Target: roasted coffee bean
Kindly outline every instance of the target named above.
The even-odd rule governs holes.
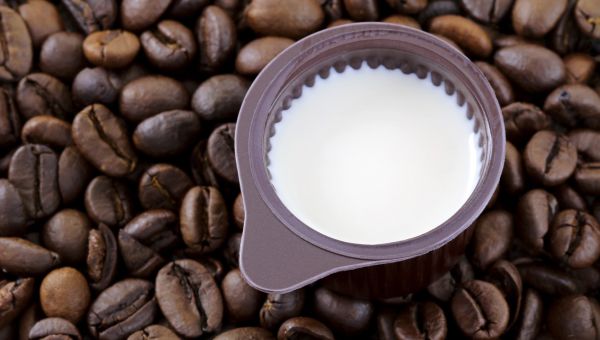
[[[410,27],[417,29],[421,29],[421,27],[418,21],[411,17],[402,15],[391,15],[382,20],[382,22],[398,24]]]
[[[574,8],[576,4],[577,0],[568,0],[567,9],[564,14],[559,20],[555,28],[550,35],[550,47],[560,54],[565,54],[576,50],[581,43],[583,39],[581,32],[579,30],[575,21]]]
[[[196,184],[207,186],[212,186],[218,188],[220,187],[219,183],[219,179],[210,166],[207,155],[206,148],[207,141],[203,140],[195,146],[192,152],[190,163],[191,163],[191,171]]]
[[[427,6],[428,2],[427,0],[386,0],[389,6],[397,10],[398,12],[406,14],[414,14],[418,13],[422,10]]]
[[[25,239],[13,237],[0,237],[0,268],[5,271],[12,274],[25,276],[32,275],[42,275],[54,268],[60,263],[59,255]]]
[[[157,310],[156,303],[156,299],[153,292],[154,288],[153,283],[139,279],[126,279],[118,282],[101,292],[91,306],[87,318],[87,323],[90,331],[93,336],[101,339],[121,339],[128,335],[149,325],[153,322]]]
[[[72,144],[71,133],[71,124],[53,116],[44,115],[42,116],[36,116],[28,120],[22,128],[21,136],[23,143],[36,144],[44,144],[48,146],[60,149],[64,148]]]
[[[235,124],[231,123],[227,123],[215,128],[208,139],[207,148],[207,154],[210,165],[217,175],[218,175],[230,183],[239,183],[235,157],[234,146]]]
[[[553,195],[541,189],[534,189],[524,194],[519,201],[517,205],[515,231],[521,240],[532,250],[536,252],[542,251],[544,247],[544,239],[550,228],[550,224],[558,210],[558,201]]]
[[[44,225],[42,231],[42,238],[44,246],[60,255],[61,260],[65,263],[76,265],[84,263],[86,256],[86,250],[88,239],[88,234],[91,228],[91,223],[87,215],[77,210],[69,209],[64,209],[53,215]]]
[[[56,154],[49,148],[43,145],[33,144],[28,144],[19,148],[12,157],[9,169],[8,178],[19,193],[29,217],[37,219],[49,216],[56,211],[61,202],[60,192],[58,186],[58,162]]]
[[[28,218],[25,206],[17,189],[6,179],[0,179],[0,236],[12,236],[24,234],[26,230],[25,228],[28,222]]]
[[[119,108],[122,115],[128,120],[134,122],[140,122],[161,112],[179,109],[185,109],[189,104],[189,95],[184,86],[179,82],[171,78],[155,75],[141,77],[130,82],[122,88],[119,100]]]
[[[534,180],[547,186],[554,186],[565,182],[573,173],[577,164],[577,151],[575,147],[566,136],[550,131],[545,130],[537,133],[531,138],[523,153],[523,158],[526,171]]]
[[[88,34],[101,30],[109,29],[115,21],[117,16],[117,6],[115,0],[61,0],[63,4],[67,9],[75,20],[81,30]]]
[[[221,286],[225,308],[228,318],[232,322],[246,322],[251,321],[257,316],[264,298],[263,293],[256,290],[247,284],[242,277],[240,270],[236,268],[231,270],[223,279]]]
[[[558,122],[569,127],[580,125],[594,129],[600,129],[600,96],[594,90],[587,86],[579,84],[568,84],[557,88],[547,97],[544,106],[544,110],[548,113]]]
[[[88,61],[95,65],[111,69],[118,68],[122,68],[128,66],[135,58],[140,48],[140,43],[136,35],[124,30],[105,30],[92,33],[87,36],[83,42],[83,52]]]
[[[50,35],[44,42],[41,48],[39,65],[41,70],[46,73],[59,78],[73,79],[85,66],[85,60],[82,47],[84,38],[81,34],[73,32],[66,32],[62,31]]]
[[[21,114],[27,119],[40,115],[51,115],[64,120],[69,120],[75,111],[71,99],[71,95],[66,85],[56,78],[44,73],[32,73],[23,78],[19,83],[16,94],[16,100]]]
[[[226,273],[225,266],[218,260],[212,257],[202,257],[195,259],[200,263],[207,268],[213,278],[217,282],[221,282]]]
[[[133,216],[133,203],[130,191],[124,183],[105,176],[98,176],[91,181],[86,190],[85,195],[85,206],[88,216],[97,223],[103,223],[111,227],[122,226],[129,222]]]
[[[600,161],[600,133],[594,130],[588,129],[578,129],[570,132],[568,136],[570,141],[574,144],[578,151],[579,155],[591,161]]]
[[[261,326],[268,329],[275,330],[286,320],[300,315],[304,306],[305,298],[305,289],[299,289],[288,293],[282,294],[268,294],[267,298],[259,312]]]
[[[0,67],[0,80],[9,81],[17,81],[27,74],[28,74],[32,67],[33,51],[31,36],[26,25],[21,16],[11,9],[5,6],[0,6],[0,15],[2,18],[0,25],[0,38],[3,48],[2,64]]]
[[[497,98],[501,106],[505,106],[511,104],[514,100],[514,96],[512,88],[508,80],[496,67],[485,62],[477,62],[475,63],[485,76],[494,90]]]
[[[245,213],[243,199],[241,194],[239,194],[236,198],[233,205],[232,211],[233,221],[236,226],[240,231],[243,230],[244,223],[245,217]]]
[[[125,124],[121,119],[116,116],[107,108],[100,104],[94,104],[87,107],[77,114],[72,125],[72,137],[75,144],[83,156],[95,167],[108,175],[116,177],[121,177],[133,172],[136,168],[137,158],[130,143]]]
[[[235,51],[237,39],[236,27],[234,21],[224,10],[219,7],[211,5],[205,8],[196,23],[195,30],[200,52],[200,69],[203,71],[213,72],[219,69],[232,58]]]
[[[516,0],[512,10],[512,21],[513,27],[517,34],[532,38],[538,38],[542,37],[550,31],[557,23],[561,16],[563,16],[567,8],[567,4],[568,0],[553,0],[549,1],[539,0]]]
[[[464,255],[453,268],[441,277],[429,285],[427,289],[428,293],[439,300],[446,302],[450,300],[457,286],[467,281],[474,279],[475,275],[472,265]]]
[[[430,20],[436,17],[444,15],[461,14],[461,9],[457,1],[447,0],[441,1],[428,1],[425,8],[419,13],[418,20],[424,27],[428,27]]]
[[[189,189],[192,188],[193,184],[189,177],[183,171],[178,168],[168,164],[156,164],[146,170],[142,176],[138,187],[139,199],[142,205],[146,209],[168,209],[173,211],[177,211],[182,199]]]
[[[447,335],[447,327],[446,318],[442,309],[436,304],[432,302],[422,302],[418,303],[413,303],[401,310],[394,323],[394,330],[395,334],[398,339],[445,339]]]
[[[199,14],[201,10],[207,6],[211,2],[208,0],[177,0],[172,3],[168,11],[168,15],[173,17],[180,18],[184,18],[195,17]],[[238,5],[234,5],[230,8],[238,9],[242,5],[242,1],[234,0],[232,1]],[[221,7],[223,6],[223,2],[219,3],[218,0],[214,4],[220,3]]]
[[[486,277],[486,281],[495,285],[503,294],[509,306],[510,312],[510,320],[507,327],[510,328],[514,323],[519,315],[521,306],[521,302],[523,294],[523,285],[521,277],[517,268],[512,263],[505,260],[498,260],[488,271]]]
[[[578,0],[574,12],[575,19],[581,31],[588,36],[594,39],[600,39],[600,2],[597,0]]]
[[[294,39],[300,38],[313,32],[321,26],[324,18],[324,13],[318,1],[319,0],[290,0],[283,3],[277,0],[254,0],[246,7],[245,14],[245,18],[251,29],[260,34],[267,35],[282,36]]]
[[[515,194],[520,192],[525,187],[525,176],[522,159],[520,154],[516,147],[509,142],[506,142],[506,150],[505,161],[501,179],[502,188],[509,194]]]
[[[474,338],[483,339],[489,339],[498,337],[505,331],[509,321],[510,314],[508,305],[500,290],[490,283],[477,280],[472,280],[464,283],[456,292],[452,299],[451,306],[452,313],[457,324],[461,331],[466,335]]]
[[[343,0],[346,11],[351,19],[358,21],[376,21],[379,16],[379,12],[378,5],[376,0]]]
[[[17,279],[13,281],[4,280],[0,278],[0,329],[10,324],[15,320],[28,305],[30,300],[32,299],[35,283],[33,278]]]
[[[503,48],[497,51],[494,57],[494,62],[503,74],[516,84],[526,91],[534,93],[546,92],[555,88],[566,80],[566,70],[564,64],[559,56],[552,51],[544,47],[532,44],[520,44]]]
[[[369,324],[373,314],[374,310],[372,303],[367,300],[361,300],[337,294],[324,288],[318,288],[314,293],[314,308],[316,315],[328,324],[335,330],[348,335],[353,335],[365,331]]]
[[[214,121],[225,120],[234,120],[237,115],[250,84],[247,80],[239,76],[231,74],[232,75],[218,75],[210,78],[203,82],[196,90],[193,95],[191,105],[195,112],[204,120]]]
[[[550,252],[556,259],[565,263],[574,268],[582,268],[587,267],[594,263],[600,256],[600,226],[593,216],[584,212],[571,209],[561,211],[554,218],[548,239]]]
[[[286,48],[295,43],[291,39],[279,37],[262,37],[252,41],[243,47],[239,52],[237,56],[235,65],[237,72],[246,75],[256,75],[275,57]]]
[[[40,289],[40,304],[46,316],[51,317],[59,317],[76,324],[86,312],[90,302],[90,291],[86,279],[80,272],[73,268],[69,267],[64,267],[59,269],[56,269],[46,275],[41,284]]]
[[[141,44],[144,52],[150,62],[155,66],[162,70],[176,70],[181,69],[190,64],[195,56],[197,47],[193,33],[187,27],[176,21],[170,20],[165,20],[158,23],[155,29],[145,31],[140,37]]]
[[[591,78],[594,73],[595,69],[595,61],[590,55],[581,53],[573,53],[564,57],[563,59],[567,72],[567,83],[577,83],[584,84],[588,82]]]
[[[429,31],[434,34],[438,34],[448,38],[454,42],[469,55],[481,58],[487,58],[491,53],[493,48],[491,39],[487,32],[480,27],[477,23],[467,18],[456,15],[443,15],[432,19],[430,24]]]
[[[57,9],[50,1],[21,1],[22,4],[18,6],[18,11],[28,28],[34,48],[39,48],[47,37],[54,33],[64,30],[64,25]]]
[[[531,289],[527,289],[524,294],[519,320],[513,329],[514,339],[521,340],[536,339],[541,329],[543,320],[544,308],[542,299],[536,291]]]
[[[122,25],[125,29],[133,31],[141,31],[153,25],[162,15],[163,15],[174,0],[124,0],[121,4],[120,12]]]
[[[179,340],[180,338],[172,331],[168,328],[164,326],[158,325],[150,325],[141,330],[138,331],[130,335],[126,340],[150,340],[148,339],[157,340]]]
[[[79,107],[87,106],[95,103],[107,105],[110,105],[118,100],[118,94],[119,90],[122,86],[122,82],[116,73],[112,72],[100,67],[93,68],[85,68],[76,75],[72,87],[72,93],[75,104]]]
[[[600,335],[600,331],[597,326],[600,322],[600,307],[597,301],[582,295],[571,295],[557,300],[552,303],[548,311],[546,324],[553,336],[557,339],[564,339],[575,338],[583,340],[592,339],[597,339]]]
[[[542,293],[550,295],[564,295],[578,293],[582,293],[583,289],[576,279],[572,277],[565,271],[553,266],[537,261],[526,262],[517,264],[517,267],[524,283]]]
[[[472,250],[471,255],[471,262],[476,266],[482,269],[486,268],[494,262],[502,257],[509,248],[513,233],[513,217],[509,212],[501,210],[494,210],[484,214],[476,221],[475,229],[471,243]]]
[[[507,140],[515,144],[520,144],[523,142],[528,140],[532,135],[540,130],[546,129],[550,127],[550,118],[538,107],[532,104],[520,102],[516,102],[502,108],[502,114],[503,114]]]
[[[59,157],[58,164],[58,179],[59,187],[63,203],[68,204],[81,197],[93,175],[93,168],[79,152],[75,146],[70,146],[65,148]]]
[[[214,250],[221,246],[226,239],[228,224],[228,217],[226,208],[226,204],[221,194],[216,188],[196,186],[188,191],[185,195],[181,204],[180,215],[180,229],[183,240],[188,247],[189,254],[203,254]]]
[[[513,0],[502,0],[498,1],[490,0],[461,0],[460,2],[462,6],[469,15],[482,22],[489,23],[497,23],[507,14],[513,3]]]
[[[211,333],[220,329],[223,315],[223,303],[220,291],[209,271],[201,264],[192,260],[184,259],[171,262],[160,270],[156,278],[156,297],[162,312],[176,332],[186,337],[197,337],[207,333]]]
[[[280,340],[308,339],[325,340],[333,340],[334,338],[333,334],[329,328],[319,321],[315,319],[307,317],[294,317],[283,323],[279,329],[277,335],[277,339]]]
[[[554,193],[558,201],[561,208],[566,209],[587,210],[587,204],[584,197],[583,197],[569,185],[564,184],[555,188]]]
[[[591,163],[584,163],[579,165],[575,173],[574,179],[580,191],[586,194],[595,196],[600,195],[600,162],[595,162]]]
[[[213,338],[213,340],[243,340],[247,339],[262,340],[274,340],[276,339],[271,333],[266,330],[262,328],[256,327],[242,327],[229,330]]]
[[[192,111],[176,110],[163,112],[144,120],[136,127],[132,139],[135,147],[146,155],[156,158],[175,156],[180,154],[190,148],[200,132],[201,128],[200,120],[197,114]]]
[[[82,339],[80,334],[75,325],[64,318],[54,317],[48,317],[35,323],[28,334],[28,339],[35,340],[54,340],[52,339],[78,340]]]
[[[90,279],[92,288],[99,291],[105,289],[113,280],[116,274],[117,255],[117,246],[115,238],[111,230],[105,224],[101,224],[97,229],[91,229],[88,235],[87,252],[86,262],[87,264],[87,273]]]
[[[0,88],[0,148],[14,145],[18,142],[21,130],[21,121],[13,95],[12,89],[8,88]]]

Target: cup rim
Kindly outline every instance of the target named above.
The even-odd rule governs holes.
[[[505,133],[501,110],[492,87],[478,68],[466,56],[444,41],[428,33],[401,25],[384,23],[353,23],[320,31],[300,40],[282,52],[267,65],[256,78],[248,91],[241,107],[236,128],[235,144],[237,165],[242,195],[251,190],[256,196],[249,199],[261,199],[281,224],[303,240],[323,249],[340,255],[367,260],[389,260],[396,261],[415,257],[438,249],[467,230],[482,212],[491,198],[498,184],[504,163]],[[264,158],[268,151],[264,144],[265,136],[270,133],[266,122],[273,113],[272,106],[283,87],[283,82],[305,61],[323,56],[323,51],[331,52],[334,48],[363,39],[382,39],[397,42],[400,50],[408,51],[416,46],[429,51],[437,58],[453,65],[455,74],[468,83],[470,89],[480,107],[484,120],[482,128],[487,130],[487,154],[482,163],[482,172],[479,180],[468,199],[454,215],[440,225],[419,236],[399,241],[373,245],[352,243],[336,239],[321,233],[306,225],[290,212],[279,198],[270,180]],[[266,212],[246,210],[246,220],[253,220],[249,216]]]

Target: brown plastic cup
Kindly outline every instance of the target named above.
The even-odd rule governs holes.
[[[451,268],[463,253],[473,230],[471,226],[490,200],[499,181],[504,161],[505,137],[501,111],[492,88],[478,69],[467,57],[445,42],[427,33],[398,25],[378,23],[360,23],[341,26],[318,32],[299,41],[284,51],[265,67],[255,80],[247,94],[240,111],[236,129],[235,143],[237,163],[246,214],[240,253],[240,268],[248,283],[259,290],[272,293],[284,293],[303,287],[321,278],[324,285],[338,292],[359,297],[384,299],[401,296],[420,290]],[[274,133],[273,125],[281,119],[281,111],[290,107],[292,99],[301,96],[303,85],[312,86],[317,76],[325,78],[332,72],[342,72],[347,67],[359,68],[364,60],[369,67],[385,66],[389,69],[399,69],[408,74],[413,72],[421,79],[431,74],[431,80],[435,85],[443,86],[448,94],[455,94],[460,105],[467,105],[467,116],[475,121],[475,130],[480,134],[479,144],[482,150],[482,165],[479,181],[466,203],[448,220],[431,231],[410,239],[386,244],[368,245],[348,243],[323,235],[304,224],[289,211],[278,197],[271,183],[267,167],[268,161],[269,139]]]

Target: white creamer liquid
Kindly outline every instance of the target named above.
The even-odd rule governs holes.
[[[326,80],[317,77],[313,88],[304,87],[301,97],[292,101],[291,107],[282,113],[284,118],[275,125],[276,133],[271,139],[272,148],[269,152],[271,181],[281,201],[303,223],[321,233],[339,240],[359,244],[380,244],[409,239],[430,231],[451,217],[467,201],[479,178],[481,150],[477,145],[479,135],[474,133],[474,121],[466,118],[466,105],[459,107],[454,96],[448,96],[442,86],[435,87],[429,79],[420,80],[414,74],[406,75],[399,70],[372,69],[364,65],[358,70],[348,68],[342,73],[332,72]]]

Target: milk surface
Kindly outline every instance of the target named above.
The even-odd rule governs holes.
[[[409,239],[430,231],[451,217],[468,199],[479,179],[481,149],[477,146],[478,134],[473,133],[474,121],[466,118],[466,105],[459,107],[454,96],[447,96],[442,86],[435,87],[429,79],[420,80],[414,74],[406,75],[398,70],[372,69],[364,65],[358,70],[347,68],[343,73],[332,72],[325,81],[318,76],[312,88],[304,87],[301,97],[292,101],[291,107],[282,113],[284,118],[275,125],[276,133],[270,140],[272,147],[268,154],[271,181],[278,196],[290,211],[306,225],[323,234],[342,241],[360,244],[380,244]]]

